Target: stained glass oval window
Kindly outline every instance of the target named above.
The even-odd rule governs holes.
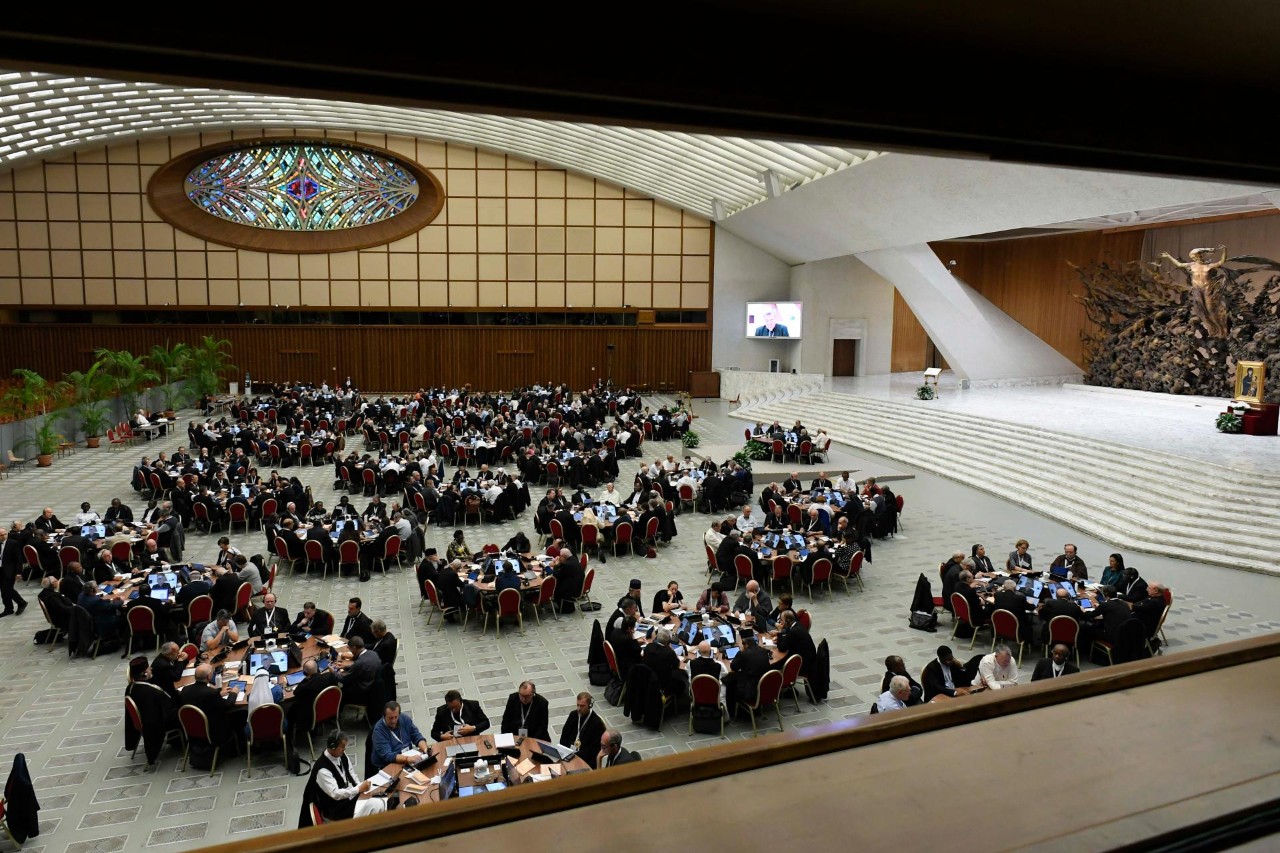
[[[228,152],[203,162],[186,176],[185,189],[188,198],[206,213],[238,224],[280,231],[328,231],[360,227],[390,219],[408,209],[419,198],[418,178],[395,161],[370,151],[329,145],[274,144]]]

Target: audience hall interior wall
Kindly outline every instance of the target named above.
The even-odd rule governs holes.
[[[1188,252],[1194,248],[1226,246],[1228,257],[1254,256],[1280,260],[1280,211],[1263,215],[1254,215],[1208,222],[1192,222],[1175,227],[1148,230],[1144,232],[1140,254],[1133,257],[1146,262],[1156,262],[1162,252],[1167,252],[1183,261],[1188,260]],[[1166,270],[1171,269],[1171,265],[1164,261]]]
[[[468,383],[482,390],[503,390],[539,382],[567,382],[572,388],[585,388],[608,374],[616,384],[630,384],[662,390],[688,390],[690,372],[710,369],[711,332],[704,328],[622,327],[517,327],[186,325],[66,325],[29,324],[6,327],[0,335],[0,375],[6,375],[16,366],[29,367],[48,377],[88,368],[96,347],[146,352],[155,344],[185,342],[195,344],[205,335],[228,339],[237,374],[227,378],[241,383],[247,370],[255,381],[345,382],[347,376],[367,391],[412,391],[429,382],[456,388]]]
[[[790,365],[802,373],[831,375],[832,358],[831,319],[866,319],[866,336],[858,350],[857,375],[875,375],[890,372],[894,305],[894,288],[889,282],[852,255],[794,266],[791,270],[791,299],[803,302],[804,336],[799,346],[799,364]]]
[[[714,285],[717,310],[713,327],[712,365],[720,369],[737,368],[746,371],[768,371],[770,358],[778,358],[786,364],[792,359],[798,343],[774,339],[758,341],[745,337],[745,306],[746,302],[787,300],[791,298],[791,270],[786,263],[728,231],[717,228],[714,243]]]
[[[709,221],[601,181],[548,166],[465,146],[385,134],[255,129],[145,138],[73,154],[0,175],[0,306],[171,306],[460,307],[622,308],[709,309],[713,231]],[[182,152],[222,141],[264,137],[323,137],[378,146],[420,163],[443,182],[448,201],[440,216],[423,230],[387,245],[363,251],[301,256],[236,250],[192,237],[161,221],[146,201],[146,184],[157,168]]]

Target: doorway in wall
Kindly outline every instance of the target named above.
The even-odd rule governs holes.
[[[833,339],[831,375],[835,377],[856,375],[856,354],[858,341],[854,339]]]

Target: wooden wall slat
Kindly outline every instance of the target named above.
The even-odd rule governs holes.
[[[239,382],[247,369],[256,381],[284,380],[344,382],[348,374],[359,387],[371,391],[405,391],[432,384],[502,390],[538,381],[567,382],[574,388],[584,388],[607,371],[606,344],[616,344],[611,361],[613,382],[687,391],[691,372],[711,369],[711,333],[709,328],[435,327],[212,325],[0,325],[0,375],[8,376],[15,367],[31,368],[52,379],[89,366],[94,350],[101,347],[144,353],[157,343],[198,342],[204,334],[229,340]]]
[[[928,336],[919,321],[897,289],[895,287],[894,294],[892,346],[891,351],[891,371],[895,373],[899,372],[922,371],[925,365]]]

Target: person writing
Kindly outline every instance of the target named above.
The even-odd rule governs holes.
[[[400,704],[394,700],[386,703],[383,716],[375,726],[372,734],[374,762],[378,767],[393,764],[406,765],[418,759],[405,751],[416,749],[419,753],[426,754],[429,748],[426,739],[418,729],[409,715],[401,712]]]

